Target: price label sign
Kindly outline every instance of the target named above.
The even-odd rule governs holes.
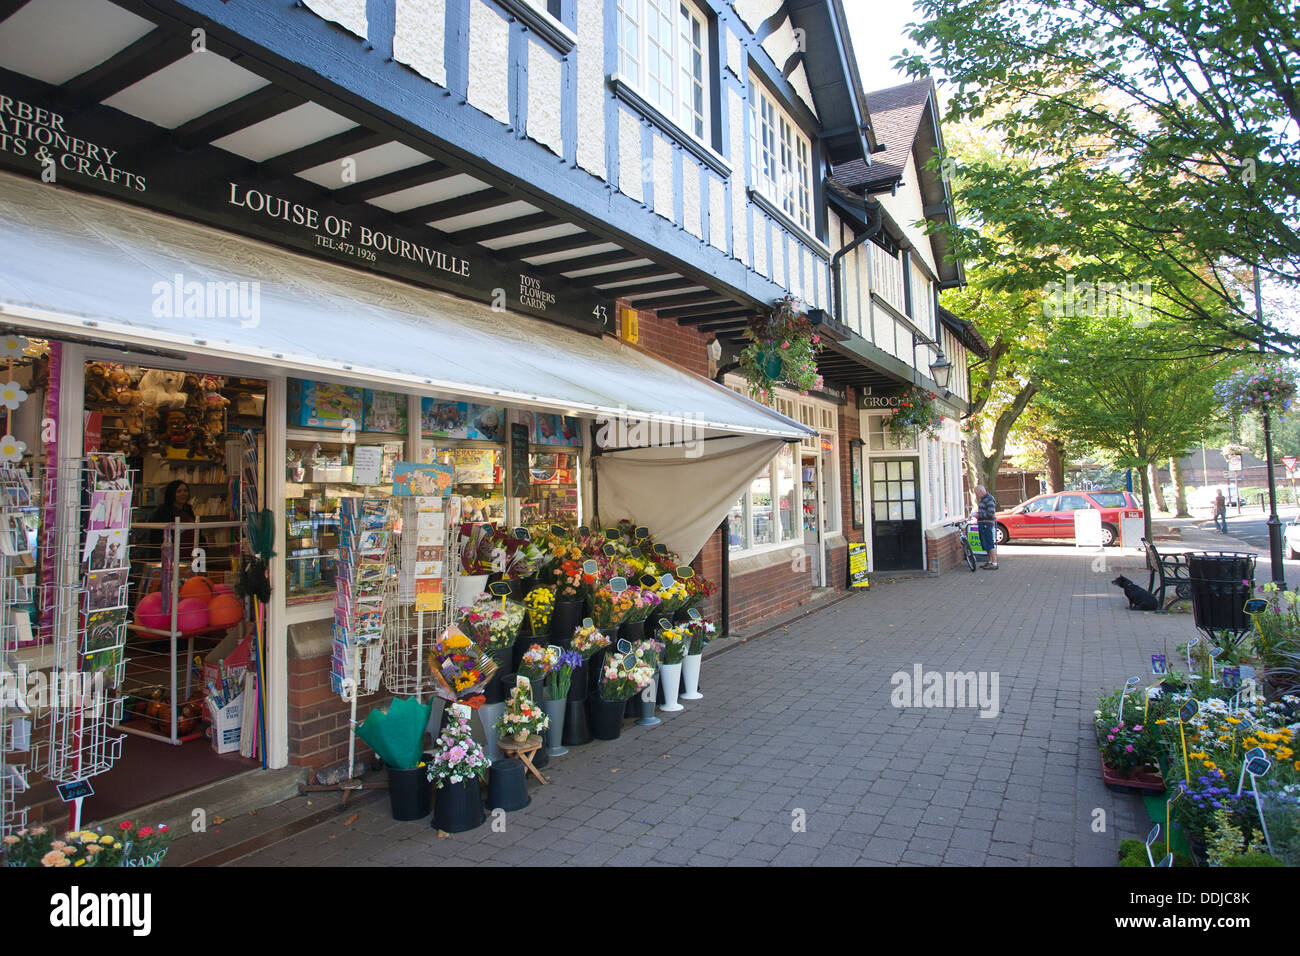
[[[669,553],[665,544],[655,544],[652,549],[654,554],[660,556],[665,556]]]
[[[668,588],[672,586],[675,582],[674,576],[670,573],[666,573],[660,577],[659,582],[661,587]]]
[[[550,528],[551,534],[558,536],[563,536],[566,534],[566,530],[564,526],[553,524]]]
[[[637,526],[634,531],[634,537],[639,540],[642,540],[648,538],[650,533],[648,528],[643,526]]]
[[[510,595],[511,591],[511,585],[506,581],[497,581],[488,585],[488,592],[494,596],[499,597],[504,597]]]
[[[1196,716],[1199,711],[1199,703],[1194,699],[1189,699],[1183,706],[1179,713],[1179,720],[1184,723],[1188,722]]]
[[[636,546],[631,546],[629,549],[629,555],[636,558],[642,557],[642,549]]]
[[[694,569],[688,566],[680,566],[675,569],[676,578],[680,580],[691,580],[695,575]]]
[[[58,784],[56,788],[62,802],[68,803],[77,799],[94,795],[94,790],[89,780],[82,779],[62,784]]]
[[[594,622],[592,618],[587,617],[582,620],[582,627],[586,629],[590,629],[594,628]]]
[[[583,537],[589,536],[591,532],[589,527],[581,524],[578,528],[578,534]]]
[[[620,576],[616,576],[610,579],[609,585],[612,592],[616,593],[622,593],[628,589],[628,583],[625,577]]]
[[[617,650],[621,653],[629,653],[632,649],[632,645],[627,639],[619,639],[615,645]]]
[[[659,629],[667,630],[672,628],[672,622],[666,618],[660,618],[658,622]]]
[[[583,562],[582,568],[584,573],[590,575],[594,575],[598,573],[598,567],[597,562],[593,559],[588,559]]]
[[[605,529],[605,536],[606,540],[613,541],[618,540],[621,536],[619,530],[615,528]]]
[[[1253,777],[1258,777],[1266,775],[1271,768],[1271,762],[1265,757],[1254,757],[1246,765],[1247,772]]]
[[[703,619],[700,611],[696,608],[692,607],[687,610],[688,617],[694,622],[698,622]]]
[[[646,588],[652,588],[658,583],[658,579],[653,574],[645,573],[639,577],[638,581],[641,587]]]
[[[521,526],[512,530],[512,537],[525,541],[531,541],[531,535],[527,528]]]
[[[1264,599],[1251,599],[1246,602],[1243,609],[1245,614],[1250,615],[1254,615],[1262,613],[1268,609],[1268,602]]]
[[[602,554],[608,557],[614,557],[617,553],[617,547],[611,543],[606,543],[602,548]]]

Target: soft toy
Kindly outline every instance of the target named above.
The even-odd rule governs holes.
[[[155,370],[145,371],[140,381],[139,390],[143,402],[163,412],[184,407],[187,397],[182,387],[185,381],[185,373],[179,372]]]
[[[167,413],[165,420],[165,431],[167,442],[172,448],[183,448],[188,444],[193,430],[186,419],[184,412],[177,410],[173,410]]]
[[[114,392],[109,370],[103,363],[87,363],[85,377],[85,400],[100,404],[106,404],[114,402]]]
[[[119,367],[110,371],[109,376],[114,401],[120,406],[128,407],[139,404],[141,400],[139,391],[131,387],[131,381],[129,373],[124,369]]]

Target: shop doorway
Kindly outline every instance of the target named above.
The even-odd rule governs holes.
[[[244,735],[229,723],[248,701],[246,678],[256,670],[252,616],[238,585],[247,543],[241,506],[263,507],[267,384],[265,380],[88,360],[85,369],[83,454],[104,452],[124,454],[132,477],[127,523],[128,555],[117,566],[91,572],[85,607],[88,623],[125,621],[126,638],[120,665],[109,675],[124,703],[113,733],[123,733],[120,758],[94,781],[95,792],[83,808],[83,819],[104,819],[262,765],[254,745],[239,746]]]
[[[917,458],[875,459],[871,461],[871,478],[873,570],[912,570],[922,568],[922,537],[918,474],[919,463]]]
[[[824,586],[824,549],[822,537],[823,515],[821,464],[818,456],[806,454],[801,458],[801,481],[802,525],[804,548],[809,557],[808,562],[814,588]]]

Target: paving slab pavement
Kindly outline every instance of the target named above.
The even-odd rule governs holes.
[[[262,813],[265,825],[240,818],[213,833],[178,841],[179,863],[217,853],[238,854],[241,843],[275,826],[282,839],[225,864],[244,866],[623,865],[1113,865],[1119,840],[1146,832],[1140,799],[1104,788],[1090,722],[1098,695],[1134,674],[1148,675],[1151,653],[1170,653],[1195,632],[1187,613],[1154,614],[1132,611],[1110,580],[1122,573],[1145,584],[1144,559],[1136,553],[1077,551],[1069,545],[1025,544],[1000,548],[1001,569],[883,583],[706,660],[701,680],[704,697],[650,729],[626,722],[621,739],[574,748],[548,766],[549,787],[530,782],[531,806],[476,830],[440,839],[426,822],[395,823],[383,792],[365,795],[344,812],[297,832],[286,822],[329,806],[332,797],[299,798]],[[973,673],[998,693],[983,709],[971,706],[899,706],[902,684],[920,671]],[[1247,546],[1192,531],[1179,549]]]

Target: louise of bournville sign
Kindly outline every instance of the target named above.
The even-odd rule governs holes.
[[[520,312],[594,332],[612,332],[613,299],[595,289],[578,287],[557,275],[544,275],[528,263],[497,258],[473,242],[455,243],[446,235],[423,225],[397,222],[393,214],[368,202],[338,202],[333,192],[291,174],[267,179],[258,165],[209,145],[178,150],[169,143],[167,130],[103,106],[85,106],[72,113],[55,105],[55,89],[33,78],[0,72],[0,166],[61,186],[85,189],[264,240],[318,257],[386,274],[489,304],[495,309]]]

